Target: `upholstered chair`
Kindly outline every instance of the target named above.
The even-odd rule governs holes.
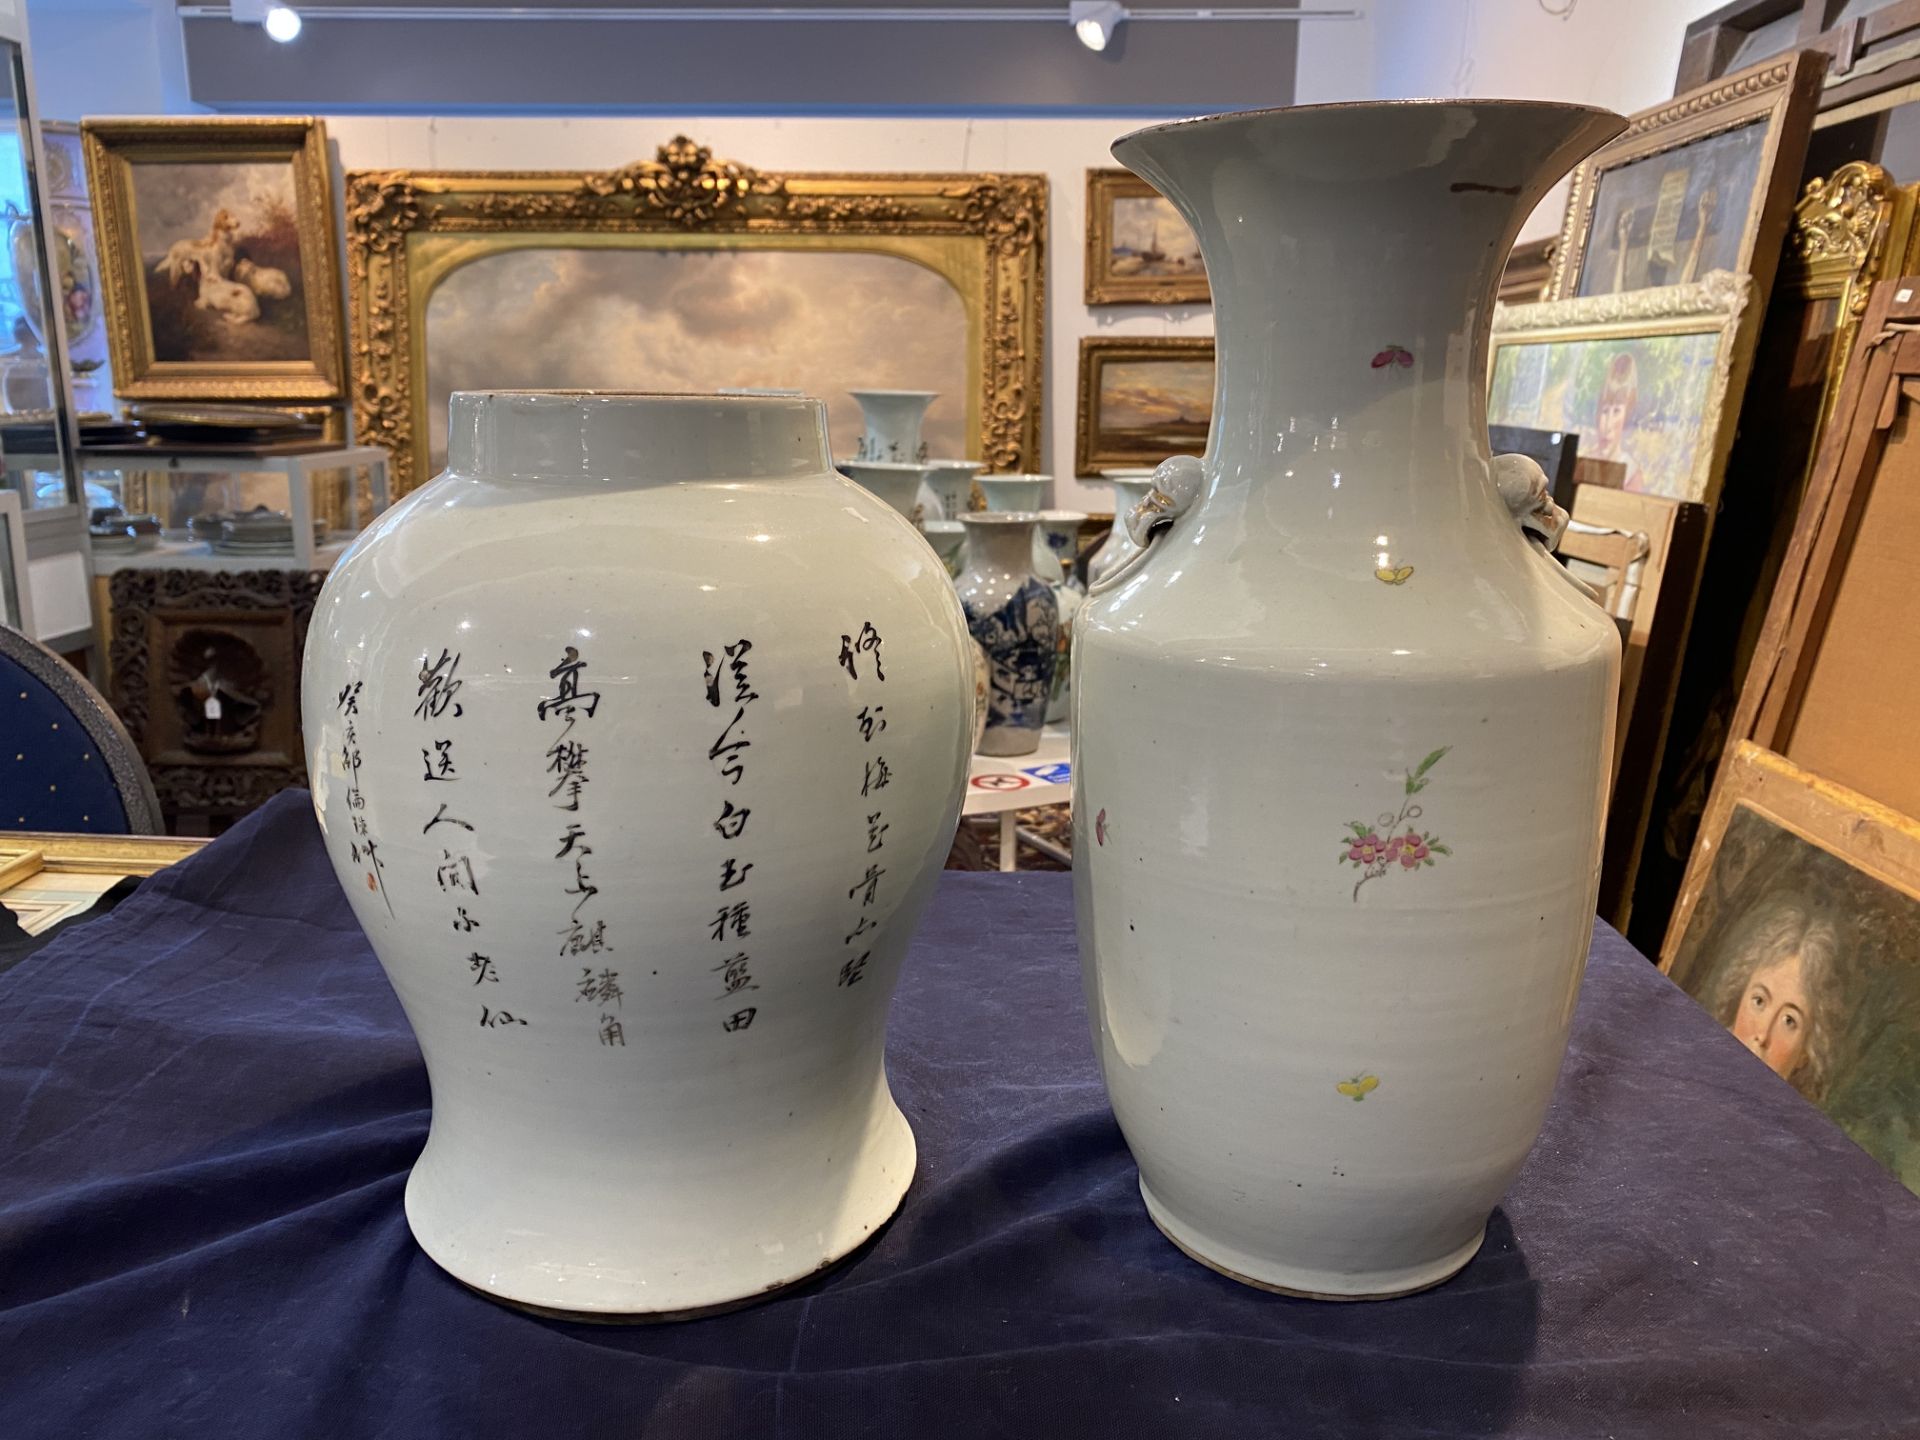
[[[0,624],[0,829],[110,834],[161,834],[161,814],[152,781],[130,735],[96,690],[56,654],[16,629]]]

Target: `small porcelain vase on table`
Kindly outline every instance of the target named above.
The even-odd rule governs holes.
[[[334,568],[316,604],[304,662],[303,717],[314,803],[333,865],[418,1037],[432,1086],[432,1129],[406,1186],[407,1218],[426,1253],[465,1284],[520,1305],[605,1318],[679,1316],[750,1299],[811,1276],[866,1241],[895,1209],[914,1171],[915,1144],[881,1067],[886,1009],[909,939],[948,853],[970,754],[974,650],[950,580],[929,547],[891,510],[833,471],[817,400],[499,392],[454,395],[447,472],[384,513]]]
[[[926,410],[937,397],[938,392],[899,390],[861,390],[847,392],[861,405],[865,428],[855,459],[869,462],[917,463],[923,460],[922,425]]]
[[[923,483],[926,489],[939,504],[941,519],[957,522],[959,518],[973,508],[971,501],[974,477],[983,467],[979,461],[932,458],[927,463],[928,471]]]
[[[991,689],[987,725],[977,751],[992,756],[1020,756],[1037,750],[1046,718],[1057,660],[1059,609],[1054,589],[1033,567],[1033,534],[1039,521],[1034,513],[973,512],[962,518],[968,530],[964,569],[955,584],[972,634],[985,652],[990,670]]]
[[[1080,529],[1087,518],[1084,512],[1041,510],[1036,531],[1041,543],[1036,546],[1036,567],[1045,577],[1059,576],[1051,581],[1059,609],[1056,667],[1046,718],[1050,723],[1067,719],[1071,684],[1071,633],[1073,619],[1084,599],[1085,590],[1074,570]]]
[[[964,525],[958,520],[928,519],[920,524],[921,532],[945,565],[950,575],[957,577],[960,572],[966,533]]]
[[[1087,559],[1087,581],[1091,587],[1137,552],[1138,548],[1127,531],[1125,520],[1130,511],[1144,499],[1151,488],[1153,470],[1146,468],[1136,469],[1110,469],[1102,472],[1103,477],[1111,482],[1114,498],[1114,522],[1109,534]]]
[[[1500,266],[1521,223],[1554,180],[1625,124],[1615,115],[1565,105],[1463,101],[1308,108],[1218,117],[1153,128],[1121,140],[1114,153],[1175,203],[1198,234],[1217,305],[1218,376],[1207,457],[1166,462],[1126,523],[1145,551],[1104,576],[1075,620],[1073,792],[1076,911],[1091,1018],[1104,1077],[1153,1221],[1191,1257],[1250,1284],[1307,1295],[1374,1298],[1432,1286],[1466,1265],[1537,1135],[1563,1055],[1593,919],[1620,649],[1614,625],[1543,551],[1563,523],[1531,461],[1489,458],[1484,403],[1489,324]]]
[[[922,485],[928,466],[910,463],[855,461],[841,461],[838,469],[918,528],[926,518],[921,496]]]
[[[974,476],[973,485],[982,495],[987,512],[1037,513],[1045,507],[1051,490],[1052,476],[1029,473],[1002,473]]]

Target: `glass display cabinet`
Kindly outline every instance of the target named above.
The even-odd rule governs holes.
[[[85,276],[76,274],[71,240],[52,220],[44,180],[44,158],[35,124],[24,6],[0,6],[0,207],[0,449],[4,488],[20,496],[27,563],[24,586],[30,592],[36,638],[67,654],[93,645],[87,554],[87,515],[76,462],[78,432],[69,389],[69,339],[82,318],[94,319],[90,291],[83,307],[70,298]]]

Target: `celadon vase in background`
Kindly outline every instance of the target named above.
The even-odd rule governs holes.
[[[838,467],[840,471],[918,528],[926,518],[921,496],[922,483],[928,467],[918,464],[886,462],[842,461]]]
[[[1036,567],[1054,589],[1059,615],[1056,651],[1056,665],[1046,717],[1050,723],[1067,719],[1071,684],[1070,642],[1073,619],[1084,599],[1085,590],[1075,571],[1079,532],[1087,517],[1083,512],[1056,510],[1039,511],[1036,532],[1040,543],[1035,546]]]
[[[982,496],[987,511],[1036,513],[1045,507],[1052,488],[1052,479],[1049,475],[1028,473],[977,474],[972,483]]]
[[[927,461],[927,472],[924,482],[925,490],[937,501],[942,519],[953,522],[973,508],[971,501],[974,477],[983,468],[981,462],[969,460],[944,459],[936,457]]]
[[[1039,520],[1036,514],[1019,512],[973,512],[962,518],[968,531],[964,567],[955,584],[971,632],[985,653],[991,675],[987,721],[977,752],[994,756],[1028,755],[1039,747],[1056,668],[1059,610],[1054,588],[1033,567],[1033,537]]]
[[[973,649],[949,576],[903,519],[832,470],[820,402],[804,399],[500,392],[454,395],[447,472],[385,513],[334,567],[315,608],[304,661],[303,718],[314,801],[331,861],[417,1035],[432,1084],[432,1128],[405,1190],[410,1227],[431,1258],[468,1285],[517,1304],[592,1316],[672,1316],[739,1302],[806,1278],[859,1246],[894,1211],[915,1169],[915,1143],[881,1068],[886,1009],[911,933],[943,865],[955,826],[971,740]]]
[[[1439,1283],[1467,1263],[1536,1137],[1561,1063],[1593,919],[1619,651],[1614,625],[1543,551],[1562,523],[1532,462],[1488,457],[1484,379],[1496,280],[1517,228],[1553,182],[1625,123],[1599,110],[1536,103],[1426,102],[1235,114],[1147,129],[1117,143],[1115,155],[1171,199],[1197,232],[1216,301],[1218,374],[1207,457],[1168,461],[1127,521],[1143,553],[1105,575],[1076,619],[1073,795],[1076,913],[1093,1030],[1107,1087],[1154,1222],[1194,1259],[1254,1285],[1321,1297],[1382,1297]]]
[[[1114,522],[1109,534],[1087,559],[1087,580],[1089,585],[1097,584],[1108,573],[1129,559],[1138,549],[1126,529],[1126,516],[1150,492],[1152,473],[1150,469],[1110,469],[1102,472],[1102,477],[1111,483],[1114,499]]]
[[[925,411],[938,396],[938,392],[902,390],[860,390],[848,392],[860,405],[865,423],[864,432],[854,459],[869,462],[918,463],[926,458],[921,436]]]

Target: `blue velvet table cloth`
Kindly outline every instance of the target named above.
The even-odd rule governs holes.
[[[1920,1434],[1920,1204],[1610,931],[1597,938],[1568,1058],[1544,1135],[1471,1265],[1443,1288],[1404,1300],[1339,1306],[1245,1289],[1184,1259],[1151,1226],[1094,1068],[1077,974],[1068,876],[948,874],[914,947],[890,1022],[889,1073],[919,1139],[919,1171],[895,1221],[845,1266],[768,1304],[688,1324],[611,1328],[537,1319],[470,1293],[435,1267],[409,1238],[401,1192],[428,1125],[428,1088],[414,1041],[326,863],[304,794],[291,794],[0,977],[0,1437],[407,1437],[1042,1437],[1863,1436]]]

